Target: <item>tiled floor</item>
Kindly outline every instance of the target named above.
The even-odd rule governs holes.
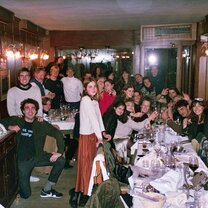
[[[56,186],[53,188],[56,190],[63,193],[64,195],[63,197],[59,199],[49,198],[41,198],[40,195],[41,190],[47,181],[48,175],[44,174],[38,173],[36,171],[32,171],[34,172],[33,174],[34,176],[38,176],[41,180],[39,182],[31,183],[32,191],[32,195],[31,197],[27,199],[23,199],[17,196],[11,207],[12,208],[70,208],[69,201],[69,190],[74,187],[75,183],[76,175],[76,167],[74,166],[74,167],[69,169],[63,170],[63,171]]]

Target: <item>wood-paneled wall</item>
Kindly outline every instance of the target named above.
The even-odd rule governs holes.
[[[113,31],[105,30],[103,31],[52,31],[50,32],[51,44],[52,47],[61,48],[65,48],[74,49],[82,47],[87,48],[95,49],[100,48],[106,48],[104,47],[108,46],[111,48],[131,48],[135,46],[136,38],[135,31],[132,30],[122,31],[117,30]]]

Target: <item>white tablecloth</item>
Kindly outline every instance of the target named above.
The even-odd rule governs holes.
[[[189,162],[189,158],[190,156],[194,156],[198,157],[199,165],[199,168],[195,171],[197,172],[204,171],[208,176],[208,170],[207,166],[206,166],[198,155],[197,155],[192,146],[191,143],[185,143],[187,144],[183,144],[183,146],[185,150],[184,152],[180,154],[176,154],[175,156],[178,160],[179,161],[187,163]],[[163,207],[164,208],[168,207],[175,208],[181,208],[185,207],[184,200],[184,195],[180,195],[183,194],[177,191],[178,192],[167,192],[173,195],[174,194],[175,194],[175,198],[173,197],[174,200],[178,202],[178,204],[175,204],[171,198],[170,196],[170,199],[172,201],[174,205],[169,206],[171,205],[168,202],[169,197]],[[183,137],[175,135],[171,135],[171,136],[166,134],[166,142],[169,143],[167,140],[172,141],[174,140],[178,142],[182,142],[187,139]],[[139,197],[136,197],[133,195],[133,208],[139,208],[137,207],[143,208],[143,206],[141,204]],[[142,178],[137,177],[138,175],[139,174],[135,172],[133,175],[133,181],[131,181],[131,184],[136,184],[141,182],[138,180],[142,180]],[[132,153],[133,153],[135,149],[139,148],[140,146],[139,144],[135,144],[132,148]],[[206,194],[208,195],[208,192],[204,190],[202,196]],[[138,169],[137,168],[133,168],[133,171],[138,171]],[[151,158],[151,157],[147,155],[143,157]],[[177,196],[179,198],[176,198],[176,194]],[[133,193],[132,190],[130,191]]]
[[[74,128],[75,122],[74,118],[70,118],[70,119],[65,120],[67,121],[52,121],[52,125],[57,125],[58,126],[60,130],[72,130]]]

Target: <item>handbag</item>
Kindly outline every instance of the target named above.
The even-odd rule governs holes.
[[[117,163],[116,163],[115,167],[113,172],[114,172],[115,177],[121,182],[127,184],[129,184],[128,179],[133,173],[130,167],[129,166],[127,167],[121,164]]]
[[[106,163],[106,167],[108,170],[111,176],[114,177],[119,181],[124,183],[129,184],[128,179],[133,173],[130,167],[127,167],[120,163],[119,162],[115,152],[111,147],[112,146],[108,143],[110,142],[104,142],[103,146],[104,150],[105,159]]]

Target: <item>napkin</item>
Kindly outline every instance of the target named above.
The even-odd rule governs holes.
[[[187,200],[187,197],[185,193],[171,192],[170,192],[166,194],[166,204],[170,205],[167,207],[172,206],[175,208],[179,208],[184,207]]]
[[[154,180],[150,182],[151,187],[152,186],[161,193],[164,194],[168,193],[169,192],[176,192],[178,188],[182,186],[184,183],[183,171],[179,170],[171,170],[166,173],[160,178]]]
[[[202,194],[199,200],[200,204],[200,208],[207,208],[208,206],[208,193],[204,193],[203,196]]]
[[[165,141],[166,143],[170,143],[177,142],[175,143],[187,141],[189,140],[188,137],[183,137],[176,134],[176,132],[169,131],[165,131]]]

